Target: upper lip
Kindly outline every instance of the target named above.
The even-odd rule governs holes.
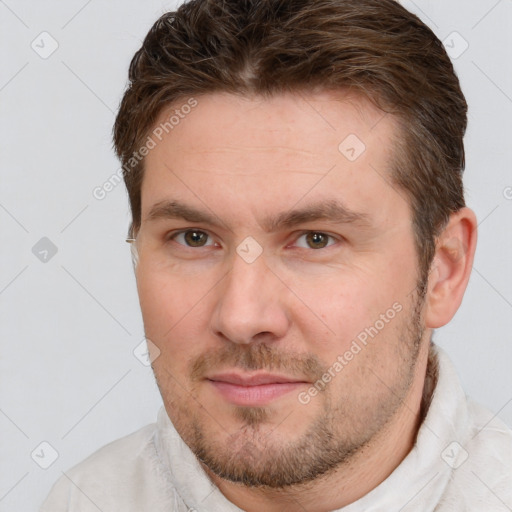
[[[284,383],[305,382],[304,379],[289,377],[275,374],[263,373],[255,374],[251,375],[235,373],[221,373],[223,374],[218,374],[207,377],[207,380],[218,381],[243,386],[253,386],[278,383]]]

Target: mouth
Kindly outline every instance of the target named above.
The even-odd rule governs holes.
[[[301,387],[310,383],[303,380],[281,375],[264,373],[254,374],[226,373],[209,376],[206,380],[223,398],[234,405],[249,406],[261,406],[269,403],[278,398],[297,390]]]

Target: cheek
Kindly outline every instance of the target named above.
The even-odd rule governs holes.
[[[171,280],[160,273],[150,270],[139,263],[137,271],[137,288],[145,327],[151,330],[163,323],[172,325],[173,321],[173,317],[180,313],[176,308],[180,306],[177,298],[182,290],[180,286],[175,283],[174,292],[171,292]]]
[[[316,280],[308,286],[304,282],[295,288],[296,294],[307,307],[303,305],[295,310],[294,321],[302,338],[310,343],[310,350],[314,351],[326,364],[330,365],[340,356],[351,350],[355,352],[360,350],[353,344],[356,340],[364,353],[369,349],[375,355],[389,349],[389,343],[379,343],[377,347],[375,342],[393,339],[396,335],[397,320],[396,307],[396,290],[391,284],[365,274],[355,272],[351,275],[345,274],[343,278]],[[356,357],[361,362],[367,358]],[[384,324],[381,315],[386,316]]]
[[[163,276],[158,272],[145,271],[144,267],[140,267],[137,277],[137,284],[146,337],[158,348],[159,354],[153,365],[156,377],[162,389],[176,393],[176,386],[186,386],[189,362],[199,356],[204,348],[202,342],[205,338],[205,332],[207,328],[205,321],[208,317],[206,301],[201,301],[201,289],[191,281],[177,276]]]
[[[176,273],[157,271],[150,265],[139,264],[137,271],[137,285],[141,309],[147,336],[154,336],[156,344],[167,344],[171,342],[175,344],[181,339],[197,335],[200,318],[205,315],[204,306],[204,299],[209,288],[200,279],[181,276]]]
[[[303,280],[293,287],[295,293],[301,304],[303,312],[295,315],[296,321],[305,328],[314,326],[326,328],[329,333],[341,341],[354,335],[368,320],[372,318],[379,309],[379,297],[371,280],[361,279],[347,273],[338,276],[332,275],[321,279],[317,277],[308,283]]]

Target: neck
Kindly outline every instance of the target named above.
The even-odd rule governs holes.
[[[387,478],[408,454],[414,445],[419,428],[426,415],[437,378],[437,359],[430,344],[425,345],[417,361],[416,378],[406,398],[388,426],[348,462],[328,474],[311,482],[280,490],[248,487],[222,479],[205,468],[210,477],[227,499],[246,512],[258,512],[262,510],[270,512],[292,512],[305,509],[309,512],[321,512],[336,510],[356,501],[375,488]]]

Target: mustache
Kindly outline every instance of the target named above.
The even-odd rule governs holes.
[[[261,370],[282,372],[294,377],[300,377],[313,382],[319,379],[327,371],[328,366],[322,363],[316,355],[300,353],[283,353],[271,346],[264,344],[252,344],[244,345],[232,344],[220,348],[210,349],[193,360],[190,365],[190,373],[192,381],[198,381],[204,378],[213,369],[237,368],[241,370],[252,371]]]

